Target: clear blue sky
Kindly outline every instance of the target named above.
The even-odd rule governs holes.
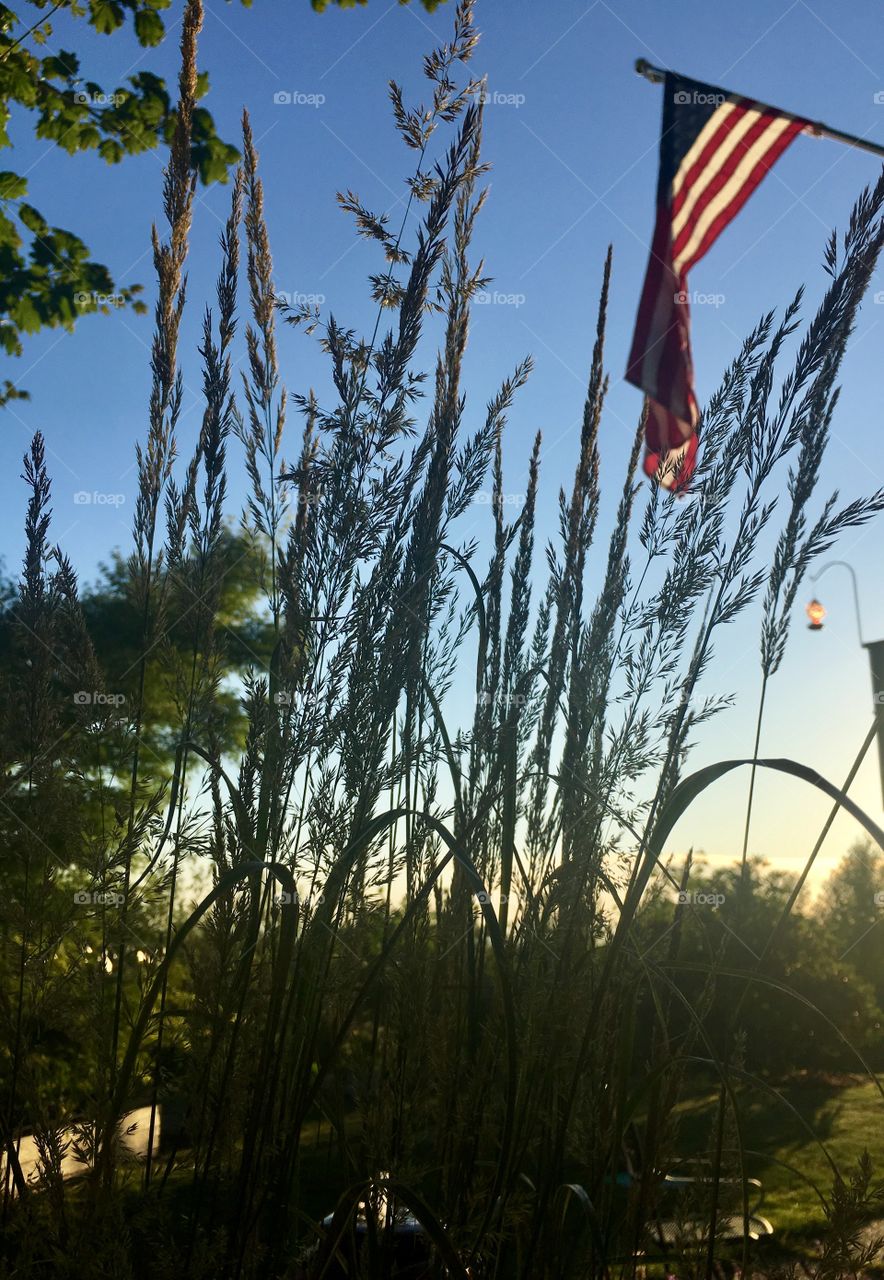
[[[557,490],[573,473],[600,271],[608,242],[615,251],[608,357],[613,382],[602,436],[609,516],[641,398],[621,380],[652,227],[661,92],[632,71],[637,56],[884,142],[880,9],[875,0],[749,0],[727,7],[703,2],[479,0],[476,14],[484,35],[473,68],[488,75],[485,154],[492,163],[491,193],[476,240],[498,292],[511,301],[476,307],[467,364],[472,423],[501,378],[528,351],[537,367],[511,418],[506,455],[508,492],[521,492],[533,432],[543,428],[543,532],[553,533]],[[367,205],[401,217],[403,180],[414,164],[392,129],[385,82],[398,79],[411,99],[423,91],[419,60],[451,27],[450,3],[430,16],[416,6],[373,0],[363,9],[313,14],[306,0],[257,0],[252,9],[209,0],[199,63],[211,73],[210,106],[222,137],[237,141],[240,109],[247,104],[260,150],[279,290],[321,295],[339,319],[369,331],[374,319],[364,280],[380,266],[373,246],[355,240],[349,220],[335,208],[335,190],[352,187]],[[34,429],[45,432],[54,480],[55,533],[88,580],[112,545],[128,546],[134,481],[134,441],[145,433],[151,317],[87,317],[72,335],[51,333],[28,340],[23,360],[7,361],[2,375],[21,380],[34,397],[7,410],[1,433],[3,547],[9,568],[19,563],[24,496],[19,460]],[[701,402],[762,310],[784,303],[802,281],[808,285],[808,314],[823,290],[822,249],[831,226],[844,226],[856,193],[879,175],[876,157],[827,141],[799,138],[692,277],[691,286],[724,302],[694,308],[694,351]],[[849,580],[834,569],[817,589],[831,610],[826,630],[812,636],[799,614],[787,659],[772,688],[763,751],[795,756],[840,782],[871,720],[866,657],[857,647]],[[148,231],[160,214],[162,155],[136,157],[113,169],[90,155],[73,158],[31,138],[22,118],[13,119],[14,154],[4,164],[28,175],[31,202],[80,234],[121,283],[143,282],[153,302]],[[852,497],[882,485],[883,307],[869,298],[851,347],[823,488]],[[736,693],[738,704],[705,731],[692,763],[750,752],[758,684],[757,613],[721,640],[707,691]],[[181,437],[185,453],[199,422],[197,327],[218,270],[217,235],[227,210],[229,187],[199,190],[190,263],[189,317],[182,337],[188,393]],[[792,866],[812,842],[828,806],[795,783],[762,779],[752,849]],[[174,77],[180,0],[173,0],[175,35],[160,50],[142,51],[128,35],[105,38],[61,22],[51,44],[81,50],[84,74],[111,89],[144,64]],[[694,807],[675,833],[674,850],[693,845],[726,858],[739,853],[746,780],[741,774]],[[867,638],[884,637],[881,521],[838,548],[858,569]],[[286,382],[294,390],[325,386],[324,367],[312,341],[286,329],[280,339]],[[870,757],[852,793],[879,820],[882,813],[876,759]],[[81,490],[124,495],[121,505],[76,505],[72,495]],[[833,855],[845,850],[856,829],[844,818],[827,845]],[[280,92],[323,99],[319,105],[277,103]],[[233,514],[243,489],[233,483]],[[884,292],[884,268],[872,288]]]

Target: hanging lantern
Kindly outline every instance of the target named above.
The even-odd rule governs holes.
[[[823,621],[826,615],[826,610],[822,604],[817,599],[813,599],[806,605],[806,612],[809,619],[809,629],[816,631],[821,630],[823,625]]]

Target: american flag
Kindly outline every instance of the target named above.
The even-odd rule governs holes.
[[[627,380],[645,392],[649,400],[644,471],[672,490],[684,489],[696,464],[698,416],[690,344],[690,298],[687,273],[704,256],[797,134],[813,127],[808,120],[668,72],[665,76],[656,223],[626,376]]]

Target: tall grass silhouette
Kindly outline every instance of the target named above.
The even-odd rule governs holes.
[[[471,0],[458,4],[451,40],[424,59],[429,101],[411,107],[393,84],[394,125],[416,160],[406,188],[418,230],[395,229],[348,190],[339,201],[383,259],[368,283],[379,317],[370,337],[276,299],[258,155],[246,114],[214,305],[205,312],[200,349],[204,411],[194,456],[178,459],[183,379],[180,334],[195,186],[188,158],[202,3],[188,0],[183,27],[179,117],[163,190],[167,229],[152,238],[157,285],[151,388],[126,589],[140,656],[134,668],[101,672],[71,563],[50,541],[50,481],[40,434],[24,459],[29,498],[24,569],[3,623],[4,649],[0,1053],[6,1275],[33,1277],[399,1275],[389,1253],[396,1215],[409,1211],[430,1243],[429,1275],[617,1278],[655,1273],[678,1099],[698,1088],[719,1090],[718,1120],[666,1262],[681,1276],[710,1275],[731,1256],[751,1275],[751,1244],[723,1240],[722,1217],[750,1218],[740,1110],[760,1082],[747,1065],[734,984],[767,982],[715,936],[705,965],[680,960],[687,901],[662,944],[643,946],[642,905],[660,883],[687,896],[692,863],[677,877],[663,856],[674,824],[700,794],[739,766],[794,775],[852,813],[879,844],[884,835],[839,789],[797,762],[759,759],[765,689],[783,660],[796,593],[811,564],[841,534],[884,509],[884,491],[846,503],[817,496],[845,349],[884,239],[884,178],[858,198],[845,235],[826,246],[827,288],[816,314],[804,324],[800,296],[751,332],[704,410],[692,499],[680,502],[636,479],[643,421],[638,421],[626,473],[608,480],[598,444],[609,384],[604,344],[613,255],[605,257],[572,487],[558,495],[558,534],[538,550],[536,518],[543,481],[540,435],[523,461],[521,506],[506,502],[502,438],[531,360],[519,358],[479,417],[467,408],[469,308],[488,280],[471,242],[484,199],[482,82],[468,76],[478,39]],[[692,736],[728,702],[702,693],[722,627],[753,607],[761,613],[761,703],[754,757],[687,772]],[[230,626],[219,601],[230,562],[228,470],[244,463],[250,489],[235,546],[253,562],[264,608],[240,691],[245,731],[232,750],[218,712]],[[868,1258],[855,1226],[879,1200],[871,1167],[832,1173],[831,1230],[815,1275],[857,1274]],[[331,372],[333,398],[285,389],[277,344],[278,323],[314,330]],[[143,735],[149,699],[161,684],[176,711],[165,758]],[[137,1105],[151,1109],[147,1160],[127,1156],[124,1118]],[[598,524],[603,476],[621,495],[607,543]],[[483,499],[490,554],[462,528]],[[19,1158],[22,1134],[34,1134],[40,1161],[30,1181]],[[439,335],[433,374],[418,365],[418,349]],[[199,905],[185,907],[184,874],[202,886]],[[358,1253],[354,1228],[360,1205],[368,1240]],[[66,1178],[65,1157],[82,1156],[81,1176]],[[246,372],[237,384],[234,355],[244,342]],[[624,1188],[625,1150],[641,1156]]]

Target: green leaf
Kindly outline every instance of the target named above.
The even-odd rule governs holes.
[[[0,344],[7,355],[14,356],[20,356],[22,352],[22,346],[18,336],[17,331],[14,325],[4,321],[0,323]]]
[[[17,248],[21,243],[21,237],[13,221],[3,213],[0,213],[0,247],[4,248],[8,247]]]
[[[0,175],[0,199],[9,200],[22,198],[27,192],[27,180],[14,173],[4,170]]]
[[[67,81],[73,79],[79,72],[79,60],[74,54],[62,51],[55,55],[48,56],[42,60],[41,71],[43,78]]]
[[[110,34],[117,30],[124,22],[124,13],[121,5],[113,0],[90,0],[90,22],[100,34]]]
[[[37,332],[41,326],[40,316],[30,297],[25,296],[20,298],[10,314],[21,332],[32,333]]]
[[[98,149],[100,156],[108,163],[115,164],[120,162],[125,154],[123,146],[115,139],[105,139],[101,143]]]
[[[22,223],[32,232],[36,235],[45,235],[48,231],[48,225],[43,217],[34,207],[24,203],[18,210],[18,215]]]
[[[0,407],[4,406],[9,402],[13,400],[30,400],[30,393],[25,390],[19,390],[10,380],[6,379],[2,388],[0,388]]]
[[[165,33],[164,23],[156,12],[149,10],[139,10],[135,16],[135,29],[138,40],[142,47],[152,47],[157,45],[163,40]]]
[[[203,185],[208,185],[215,181],[223,183],[227,181],[229,167],[239,160],[239,151],[215,136],[204,142],[194,143],[191,152],[193,165],[197,168]]]

